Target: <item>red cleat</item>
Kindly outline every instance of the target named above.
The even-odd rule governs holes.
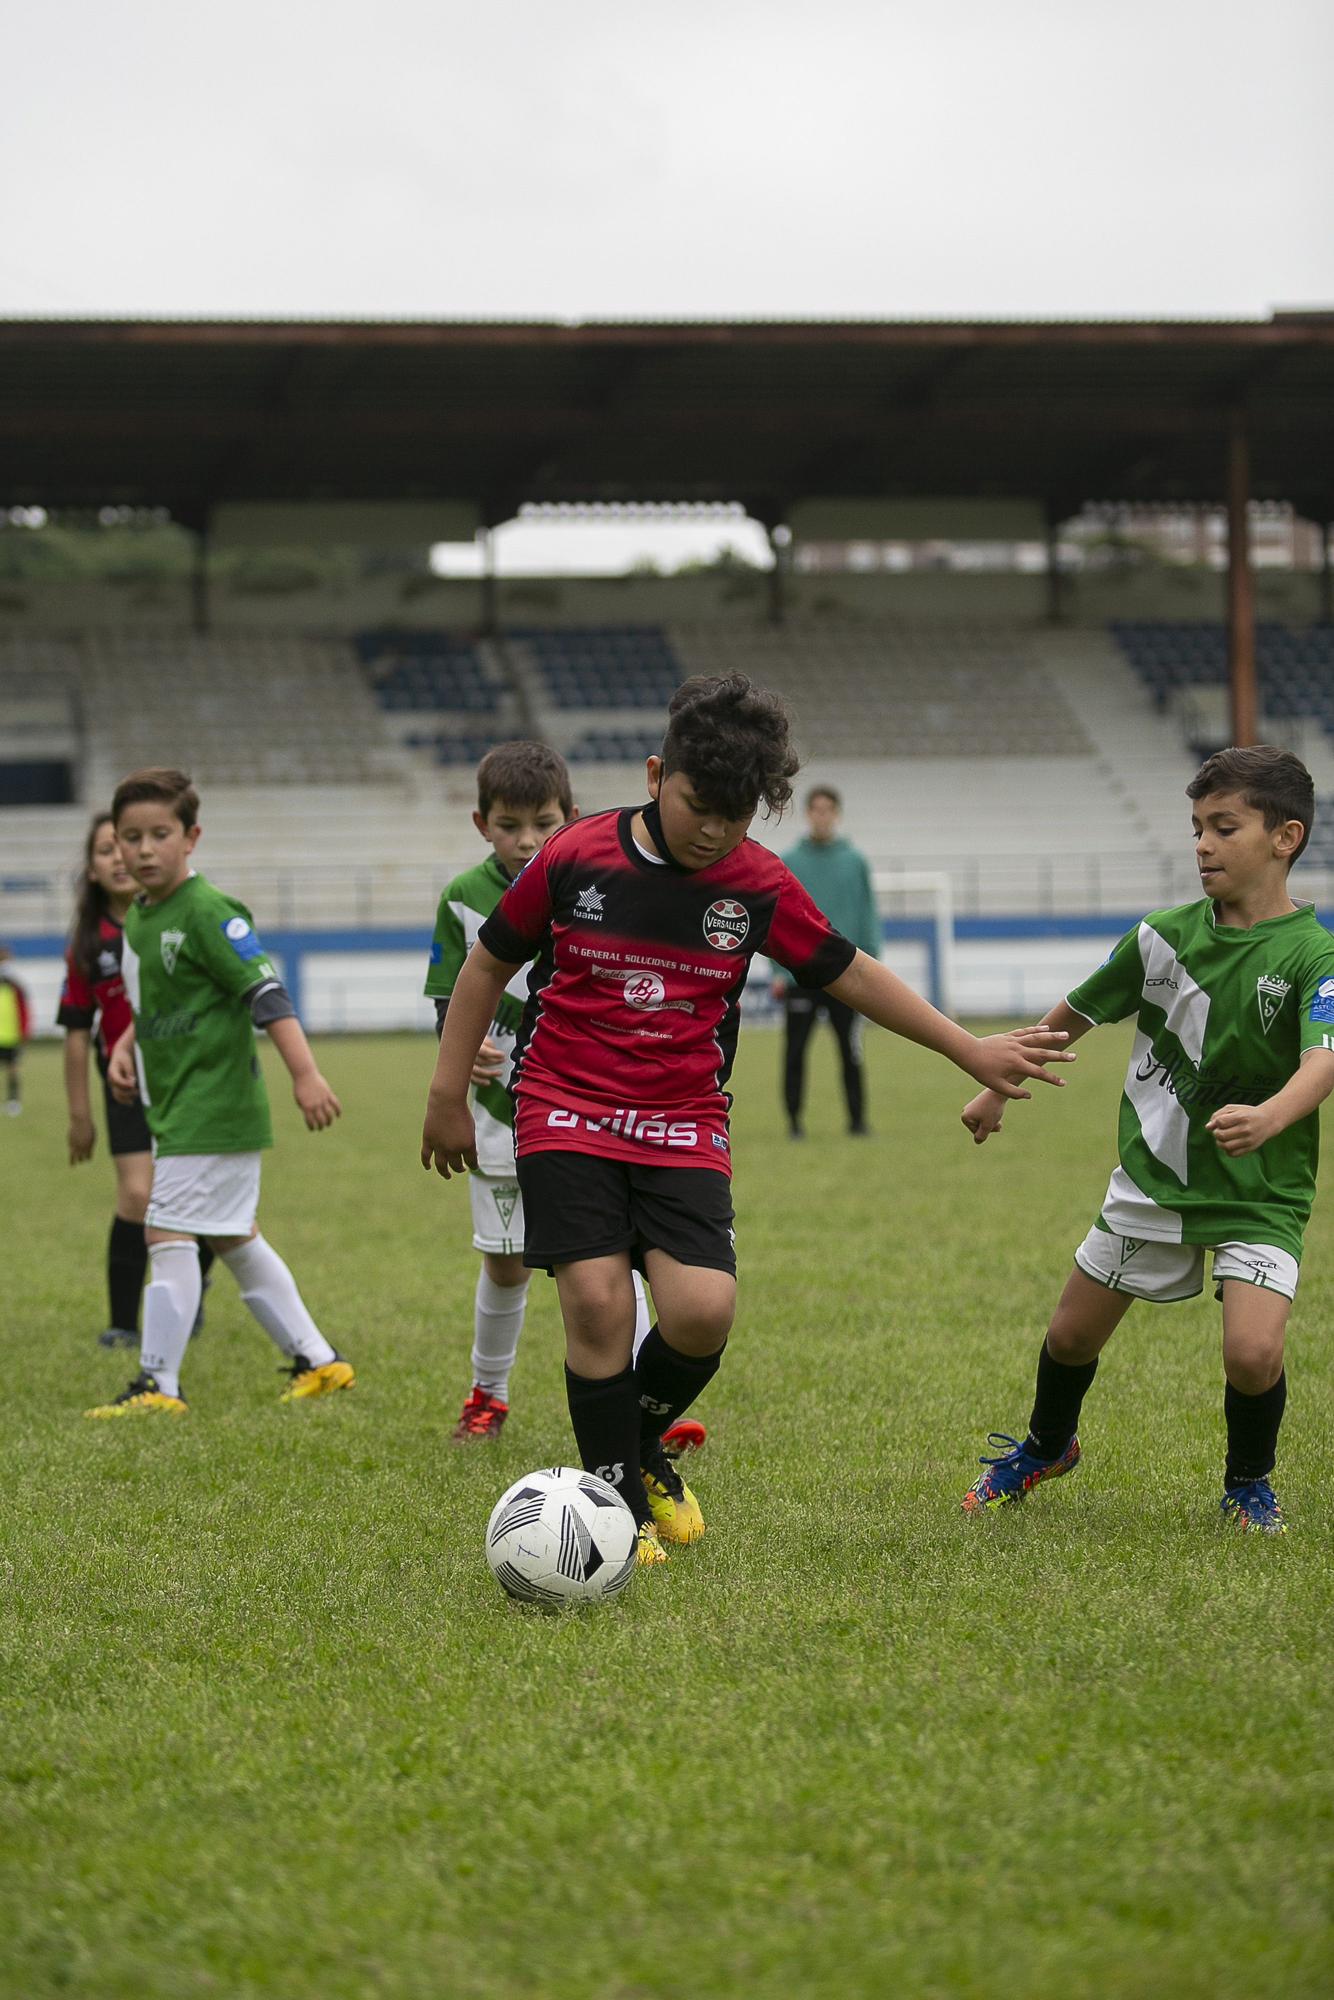
[[[478,1386],[474,1386],[464,1405],[452,1435],[452,1442],[496,1441],[508,1415],[508,1405]]]
[[[670,1426],[661,1438],[661,1447],[669,1457],[676,1457],[701,1448],[707,1440],[707,1430],[703,1424],[695,1420],[683,1419]]]

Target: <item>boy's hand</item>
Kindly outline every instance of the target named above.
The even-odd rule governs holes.
[[[975,1144],[980,1145],[990,1136],[1001,1129],[1007,1099],[992,1090],[985,1090],[966,1105],[961,1115],[961,1121],[972,1133]]]
[[[474,1120],[466,1102],[443,1101],[431,1095],[428,1100],[422,1135],[420,1157],[423,1168],[429,1171],[433,1167],[445,1179],[465,1171],[477,1171],[477,1158]]]
[[[1223,1152],[1234,1158],[1249,1154],[1259,1149],[1282,1128],[1267,1105],[1258,1106],[1228,1105],[1220,1108],[1207,1122],[1206,1128],[1213,1136]]]
[[[90,1159],[93,1155],[96,1139],[96,1131],[92,1118],[86,1114],[71,1115],[68,1132],[69,1161],[72,1166]]]
[[[312,1131],[326,1129],[341,1115],[341,1103],[319,1071],[313,1069],[302,1073],[292,1081],[295,1100],[304,1117],[307,1128]]]
[[[488,1037],[482,1041],[471,1074],[471,1082],[476,1085],[484,1085],[497,1081],[504,1067],[505,1053]]]
[[[1069,1062],[1078,1060],[1074,1053],[1065,1049],[1069,1032],[1039,1025],[975,1040],[975,1061],[968,1066],[971,1074],[988,1089],[1007,1099],[1027,1100],[1032,1093],[1021,1087],[1019,1079],[1030,1078],[1063,1088],[1063,1080],[1048,1075],[1042,1065],[1052,1062]]]
[[[127,1035],[117,1043],[109,1060],[107,1074],[109,1086],[118,1102],[130,1104],[136,1101],[138,1094],[138,1083],[131,1043]]]

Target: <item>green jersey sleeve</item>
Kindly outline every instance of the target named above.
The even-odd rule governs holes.
[[[1301,997],[1301,1018],[1300,1051],[1303,1055],[1310,1049],[1334,1050],[1334,949],[1316,956],[1304,978]]]
[[[1124,1019],[1138,1010],[1143,990],[1144,970],[1139,941],[1139,925],[1119,939],[1105,962],[1067,995],[1067,1005],[1097,1025],[1104,1025]]]
[[[424,991],[427,996],[445,998],[451,995],[468,950],[464,925],[455,901],[455,883],[451,881],[441,896],[438,907]]]
[[[240,999],[265,981],[277,981],[281,978],[253,928],[249,910],[239,902],[209,887],[208,893],[198,896],[185,947],[191,958],[230,996]]]

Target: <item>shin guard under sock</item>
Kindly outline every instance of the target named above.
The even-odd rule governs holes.
[[[148,1252],[142,1223],[130,1221],[117,1215],[113,1219],[107,1244],[108,1326],[127,1332],[137,1332],[148,1263]]]
[[[179,1373],[202,1294],[197,1246],[193,1239],[172,1239],[150,1246],[151,1277],[145,1293],[140,1368],[154,1376],[163,1394],[181,1395]]]
[[[1036,1456],[1051,1460],[1059,1457],[1077,1430],[1082,1402],[1097,1372],[1098,1358],[1084,1364],[1066,1364],[1056,1361],[1049,1352],[1044,1338],[1038,1361],[1035,1401],[1029,1425],[1028,1444]]]
[[[576,1375],[566,1364],[565,1377],[570,1416],[582,1466],[615,1487],[641,1525],[652,1518],[639,1469],[639,1415],[634,1368],[628,1367],[610,1378],[594,1379]]]
[[[1281,1372],[1276,1382],[1260,1395],[1247,1395],[1228,1382],[1225,1388],[1224,1406],[1227,1431],[1227,1450],[1225,1486],[1229,1490],[1257,1479],[1267,1479],[1275,1464],[1278,1433],[1285,1408],[1287,1388],[1285,1372]]]
[[[699,1396],[719,1369],[723,1349],[709,1356],[688,1356],[669,1345],[656,1325],[650,1329],[638,1353],[634,1373],[639,1415],[641,1449],[656,1442]]]

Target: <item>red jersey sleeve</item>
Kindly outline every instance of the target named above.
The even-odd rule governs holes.
[[[521,965],[533,957],[553,916],[547,860],[553,841],[549,841],[529,861],[509,887],[478,933],[478,942],[497,959],[505,963]]]
[[[829,986],[848,969],[856,955],[857,947],[831,925],[795,876],[784,865],[764,950],[766,955],[791,971],[799,986],[818,989]]]
[[[56,1016],[56,1024],[68,1030],[89,1030],[93,1027],[97,1009],[96,997],[90,984],[76,965],[71,951],[67,951],[65,963],[66,968]]]

